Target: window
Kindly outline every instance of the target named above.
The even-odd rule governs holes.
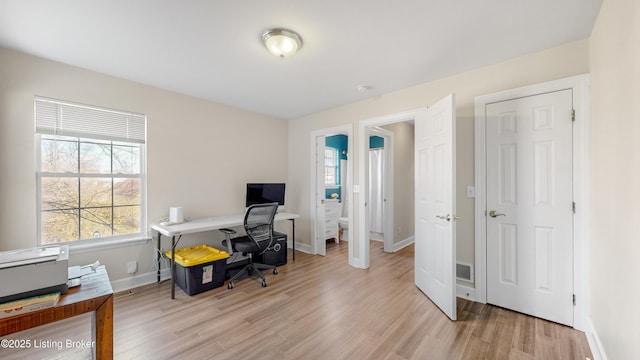
[[[338,164],[337,155],[337,150],[334,148],[325,148],[325,185],[337,185],[337,168]]]
[[[111,240],[143,237],[146,233],[145,182],[145,158],[146,116],[37,97],[35,103],[37,158],[38,222],[38,240],[41,245],[79,241]]]

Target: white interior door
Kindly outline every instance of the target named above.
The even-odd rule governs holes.
[[[316,136],[316,194],[315,198],[316,206],[316,253],[323,256],[326,256],[326,242],[325,235],[326,231],[325,224],[325,207],[324,205],[326,196],[325,183],[325,143],[326,141],[325,136]]]
[[[488,104],[486,108],[487,204],[487,302],[496,305],[556,322],[573,326],[573,232],[572,145],[572,89]]]
[[[386,195],[384,192],[384,176],[386,171],[384,161],[384,149],[370,149],[369,152],[369,209],[369,221],[370,231],[381,235],[384,234],[385,210]]]
[[[452,320],[456,320],[455,272],[455,251],[456,247],[455,228],[455,103],[454,94],[451,94],[430,107],[415,120],[415,205],[415,284],[424,293]]]
[[[384,251],[390,253],[394,251],[394,189],[394,161],[393,157],[394,151],[394,134],[390,131],[375,125],[375,127],[368,127],[366,136],[367,140],[365,149],[369,149],[370,139],[373,136],[378,136],[384,138],[384,150],[382,153],[382,177],[378,180],[381,184],[380,191],[381,206],[380,213],[381,229],[371,230],[378,233],[374,239],[384,238]],[[367,189],[370,194],[375,187],[371,185],[371,165],[370,158],[366,160],[367,172]],[[369,224],[376,218],[369,211],[367,220]],[[376,235],[368,231],[366,242],[368,245],[372,236]],[[367,204],[367,207],[371,207],[373,203],[370,199]],[[370,151],[367,151],[368,157],[370,156]]]

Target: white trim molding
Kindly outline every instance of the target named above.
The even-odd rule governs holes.
[[[116,293],[129,290],[146,285],[152,284],[157,282],[157,272],[155,271],[132,276],[131,277],[117,280],[111,282],[112,288],[115,294]],[[165,281],[171,279],[170,270],[169,268],[163,268],[161,271],[161,281]]]
[[[415,241],[415,236],[412,236],[393,244],[392,247],[392,252],[396,252],[414,243]]]
[[[593,324],[590,318],[588,322],[588,327],[586,331],[585,331],[588,343],[590,347],[594,360],[608,360],[602,344]]]
[[[588,327],[590,297],[589,296],[589,129],[590,118],[589,113],[590,102],[589,97],[590,75],[581,75],[475,97],[475,188],[476,192],[475,203],[475,289],[476,301],[486,303],[487,296],[486,281],[486,224],[485,220],[486,201],[486,159],[485,114],[486,104],[567,89],[573,90],[573,106],[575,110],[575,119],[573,135],[573,151],[574,157],[573,172],[574,197],[576,204],[573,228],[574,236],[573,263],[573,286],[576,303],[574,307],[573,326],[576,330],[587,331]]]
[[[353,154],[353,124],[347,124],[345,125],[312,131],[310,134],[310,156],[309,164],[313,164],[310,168],[310,215],[311,237],[311,245],[303,251],[313,254],[318,254],[317,245],[317,221],[316,200],[317,172],[316,159],[316,138],[320,136],[326,136],[338,134],[346,134],[349,139],[347,146],[347,154]],[[347,184],[342,191],[349,191],[349,199],[353,199],[352,183],[353,173],[353,161],[347,161]],[[348,251],[349,265],[356,267],[360,267],[361,262],[354,256],[353,241],[349,241]],[[348,228],[353,229],[354,208],[352,200],[347,201],[348,211]],[[296,247],[298,251],[298,245]]]
[[[456,297],[472,301],[475,301],[475,288],[466,285],[456,284]]]
[[[369,239],[368,212],[366,208],[367,197],[361,195],[368,193],[365,179],[367,179],[366,172],[366,166],[368,150],[368,143],[367,136],[369,132],[366,128],[408,121],[413,121],[421,113],[426,112],[426,107],[407,111],[359,121],[358,130],[358,178],[361,183],[359,187],[360,196],[358,198],[358,225],[356,230],[350,225],[349,229],[354,229],[352,237],[349,242],[350,248],[357,241],[361,253],[358,262],[358,267],[366,269],[370,266],[370,248]],[[350,263],[351,261],[351,251],[350,253]]]
[[[302,252],[308,254],[313,254],[311,249],[311,245],[302,243],[296,242],[296,249],[294,249],[298,252]],[[291,249],[292,249],[292,241],[290,240],[288,240],[288,248]]]

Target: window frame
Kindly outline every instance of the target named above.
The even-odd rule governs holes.
[[[339,168],[338,149],[333,147],[325,147],[325,155],[324,153],[325,165],[324,163],[325,172],[324,181],[325,187],[336,187],[340,186],[339,179]],[[333,183],[327,183],[327,172],[330,168],[333,171],[334,181]],[[331,151],[333,155],[334,165],[327,165],[327,151]]]
[[[115,139],[107,140],[97,137],[71,135],[65,136],[43,132],[39,132],[37,128],[35,134],[36,156],[36,204],[37,246],[45,246],[66,245],[77,252],[90,251],[99,248],[108,248],[129,245],[134,242],[150,240],[147,217],[147,168],[146,145],[146,115],[132,114],[138,117],[142,116],[144,120],[144,141],[127,141],[123,139]],[[110,206],[103,206],[111,210],[111,233],[113,233],[114,217],[114,210],[127,205],[115,205],[114,200],[114,181],[121,179],[138,179],[140,183],[140,203],[132,206],[139,206],[140,217],[139,231],[134,233],[101,236],[94,238],[82,238],[82,232],[78,228],[78,239],[51,243],[43,243],[43,215],[45,211],[42,205],[43,186],[42,181],[47,178],[65,178],[78,179],[78,195],[82,191],[80,185],[82,179],[101,178],[109,179],[111,186],[110,194],[111,200]],[[76,143],[79,158],[81,154],[81,145],[94,142],[100,144],[109,144],[110,150],[110,168],[108,173],[101,173],[81,172],[81,165],[78,161],[76,172],[58,172],[42,171],[42,152],[43,140],[68,141]],[[114,147],[127,146],[128,143],[138,149],[139,173],[114,173],[113,161]],[[98,111],[115,112],[114,110],[92,106],[77,104],[45,98],[35,97],[34,105],[40,100],[63,104],[68,107],[76,105]],[[81,220],[81,210],[87,208],[95,208],[91,206],[83,206],[79,200],[75,209],[78,211],[77,218]],[[118,111],[120,115],[129,113]]]

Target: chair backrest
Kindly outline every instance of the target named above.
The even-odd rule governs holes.
[[[257,244],[261,254],[271,247],[273,243],[273,225],[278,206],[277,202],[273,203],[251,205],[245,213],[244,226],[247,236]]]

